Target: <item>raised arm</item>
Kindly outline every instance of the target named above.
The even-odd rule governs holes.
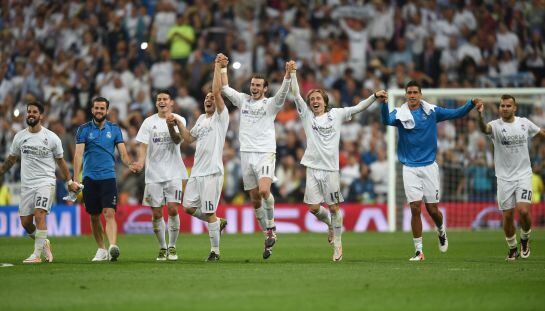
[[[222,67],[220,62],[216,60],[215,65],[212,86],[212,90],[214,97],[214,101],[216,108],[217,114],[221,114],[225,108],[225,104],[221,94],[222,85],[221,72]]]
[[[298,110],[299,114],[302,114],[309,110],[305,101],[300,94],[300,91],[299,87],[295,68],[294,67],[290,73],[291,79],[291,93],[294,98],[297,110]]]
[[[175,127],[177,120],[173,114],[169,114],[166,119],[167,124],[170,136],[172,140],[176,145],[182,142],[182,137],[180,133],[176,132]]]
[[[485,123],[483,117],[484,108],[484,104],[482,101],[477,104],[478,117],[478,121],[479,127],[482,132],[486,134],[490,134],[492,133],[492,129],[491,125]]]
[[[291,81],[291,77],[290,73],[295,66],[295,62],[293,61],[288,61],[285,65],[285,74],[283,82],[280,88],[277,92],[272,99],[273,99],[273,103],[278,107],[282,106],[284,103],[290,88]]]
[[[396,119],[396,111],[389,112],[388,104],[385,102],[383,102],[381,108],[381,115],[382,123],[385,125],[393,126],[397,126]]]
[[[227,72],[228,62],[228,58],[223,54],[221,53],[217,55],[215,62],[220,64],[220,68],[221,86],[222,84],[221,91],[222,95],[226,96],[232,104],[238,107],[243,103],[245,99],[245,94],[238,92],[232,88],[228,84],[228,76]]]
[[[467,101],[464,106],[454,109],[449,109],[440,107],[436,107],[435,109],[437,116],[437,122],[448,120],[455,119],[463,117],[469,113],[476,106],[478,102],[483,100],[479,98],[475,98]]]
[[[349,109],[349,113],[352,115],[359,113],[363,111],[373,104],[376,101],[380,102],[384,102],[388,96],[386,91],[384,90],[380,90],[369,97],[359,102],[357,105],[347,108],[345,109]]]
[[[185,142],[192,143],[197,139],[191,135],[189,130],[186,127],[181,121],[177,119],[176,122],[177,127],[181,135]]]

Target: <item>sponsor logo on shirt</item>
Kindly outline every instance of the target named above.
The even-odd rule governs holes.
[[[152,143],[156,144],[157,145],[166,145],[171,143],[173,141],[172,140],[169,133],[167,132],[154,132],[152,138]]]
[[[312,127],[313,130],[319,135],[326,138],[329,137],[330,137],[335,134],[335,129],[333,126],[333,124],[329,123],[325,125],[319,125],[315,122],[313,122]]]
[[[212,130],[212,127],[210,126],[202,126],[199,124],[197,124],[191,131],[191,135],[200,139],[202,139],[208,135]]]
[[[527,143],[527,139],[525,135],[521,134],[516,134],[514,135],[502,135],[501,140],[501,144],[509,148],[513,148],[525,145]]]
[[[27,155],[38,157],[47,157],[50,155],[50,151],[47,147],[41,146],[22,146],[21,149],[21,153]]]

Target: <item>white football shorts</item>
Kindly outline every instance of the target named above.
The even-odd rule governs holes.
[[[438,164],[435,162],[427,166],[415,167],[403,166],[403,180],[407,202],[409,203],[423,200],[426,203],[438,203],[440,199],[440,178]]]
[[[515,208],[516,203],[531,203],[532,191],[532,178],[530,175],[529,177],[517,180],[518,181],[507,181],[497,178],[497,195],[498,205],[500,210],[507,210]]]
[[[224,177],[221,173],[217,173],[211,175],[194,177],[190,177],[186,187],[183,202],[183,207],[198,208],[204,213],[215,213],[219,203]]]
[[[339,171],[329,171],[310,168],[307,167],[306,172],[306,185],[304,199],[305,204],[320,204],[325,202],[328,205],[338,204],[344,201],[344,199],[340,190],[340,178]]]
[[[25,216],[34,215],[35,209],[38,208],[45,210],[49,214],[51,209],[52,203],[55,197],[55,185],[45,185],[35,188],[21,188],[21,200],[19,208],[19,216]]]
[[[143,201],[142,206],[161,207],[167,203],[181,203],[182,197],[182,179],[176,179],[168,181],[157,183],[150,183],[145,185]]]
[[[276,156],[275,153],[255,152],[241,152],[241,163],[243,182],[245,191],[253,189],[258,187],[258,183],[259,179],[267,177],[275,181],[276,179],[274,175],[275,169]]]

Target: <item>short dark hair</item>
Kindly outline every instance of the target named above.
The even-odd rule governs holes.
[[[29,106],[33,106],[37,107],[41,115],[42,114],[43,114],[45,110],[43,104],[37,101],[32,101],[27,104],[27,111]]]
[[[169,97],[169,99],[173,99],[173,97],[171,91],[167,89],[158,89],[155,94],[155,101],[157,101],[157,98],[159,94],[167,94]]]
[[[501,101],[509,99],[512,99],[515,105],[517,105],[516,99],[514,98],[515,97],[509,94],[505,94],[501,96]]]
[[[258,73],[254,73],[251,75],[251,79],[260,79],[264,80],[264,87],[268,87],[268,81],[267,81],[265,76],[262,74]]]
[[[94,107],[94,103],[97,102],[105,102],[106,104],[106,108],[108,111],[109,107],[109,100],[104,97],[97,97],[92,100],[92,107]]]
[[[407,91],[408,88],[411,87],[415,86],[418,87],[419,92],[421,93],[421,87],[420,83],[414,80],[412,80],[408,82],[405,87],[405,91]]]

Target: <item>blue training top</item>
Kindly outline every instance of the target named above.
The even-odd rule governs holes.
[[[447,109],[438,106],[427,115],[421,106],[415,110],[410,110],[416,126],[412,129],[405,129],[400,121],[396,117],[396,110],[389,112],[387,104],[383,104],[381,108],[381,115],[383,124],[397,127],[399,136],[398,141],[398,158],[401,163],[410,167],[418,167],[430,165],[435,162],[437,150],[437,123],[442,121],[464,117],[474,106],[470,98],[465,105],[456,109]]]
[[[77,131],[76,136],[76,144],[85,144],[85,148],[83,156],[83,177],[88,177],[94,180],[102,180],[115,178],[115,148],[118,143],[123,143],[123,137],[119,125],[106,121],[102,129],[97,126],[93,120],[80,126]]]

